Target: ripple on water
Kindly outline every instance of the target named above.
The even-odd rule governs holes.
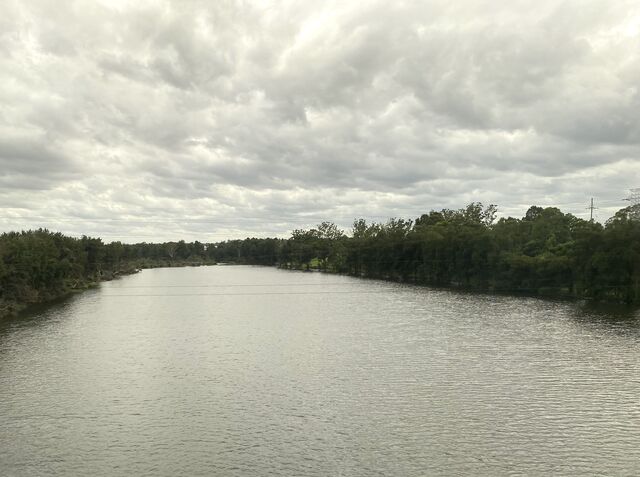
[[[562,474],[634,475],[640,473],[640,352],[640,319],[634,310],[531,299],[469,294],[327,275],[288,272],[258,267],[204,267],[192,269],[155,269],[115,281],[34,314],[0,324],[0,475],[341,475]]]

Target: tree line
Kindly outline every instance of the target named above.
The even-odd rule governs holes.
[[[212,254],[218,261],[270,265],[296,269],[314,269],[357,276],[392,280],[444,287],[456,287],[486,291],[560,296],[630,303],[640,303],[640,206],[630,206],[619,211],[603,225],[597,222],[584,220],[553,207],[531,206],[522,218],[506,217],[496,221],[497,207],[476,202],[457,210],[447,209],[432,211],[413,220],[393,218],[381,224],[357,218],[348,234],[332,223],[324,222],[314,228],[294,230],[290,238],[285,240],[252,238],[214,244]]]
[[[28,304],[44,302],[63,296],[75,290],[82,290],[104,280],[110,280],[120,275],[132,273],[142,268],[212,264],[216,262],[207,251],[207,246],[197,241],[192,243],[178,242],[126,244],[119,242],[104,243],[101,239],[88,237],[75,238],[43,229],[27,231],[0,234],[0,316],[11,314]]]
[[[267,238],[251,238],[214,243],[178,242],[125,244],[120,242],[103,243],[100,238],[75,238],[43,229],[0,234],[0,315],[14,311],[25,304],[46,301],[141,268],[211,264],[219,262],[276,266],[292,269],[314,269],[336,273],[446,287],[458,287],[484,291],[566,296],[589,299],[635,303],[640,301],[640,206],[631,206],[620,210],[604,224],[581,219],[552,207],[530,207],[523,218],[496,218],[497,207],[476,202],[458,210],[448,209],[432,211],[415,219],[394,218],[378,223],[356,218],[350,231],[346,232],[330,222],[324,222],[313,228],[293,230],[289,239]]]

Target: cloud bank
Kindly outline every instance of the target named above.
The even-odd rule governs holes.
[[[600,220],[624,206],[625,188],[640,187],[640,7],[636,1],[526,1],[392,2],[145,1],[61,2],[8,0],[0,10],[0,231],[43,226],[73,234],[90,234],[129,242],[180,239],[210,241],[249,236],[287,236],[290,230],[330,220],[347,227],[355,216],[380,221],[392,216],[412,217],[443,207],[458,208],[473,200],[497,204],[504,215],[523,215],[530,204],[555,205],[586,218],[589,197],[595,197]]]

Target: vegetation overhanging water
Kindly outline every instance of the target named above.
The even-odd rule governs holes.
[[[605,225],[581,219],[555,208],[530,207],[523,218],[496,218],[497,206],[472,203],[463,209],[432,211],[414,220],[392,218],[385,223],[369,223],[362,219],[355,220],[349,236],[332,223],[326,222],[308,230],[294,230],[289,239],[251,238],[209,244],[178,242],[126,244],[119,242],[104,243],[98,238],[84,237],[77,239],[43,229],[0,234],[0,316],[14,313],[29,304],[45,302],[143,268],[213,264],[221,262],[278,266],[293,269],[312,269],[363,277],[379,278],[445,287],[456,287],[495,292],[522,293],[638,304],[640,300],[640,217],[637,205],[619,210]]]

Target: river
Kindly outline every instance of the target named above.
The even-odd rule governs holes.
[[[244,266],[145,270],[16,318],[0,322],[0,476],[74,475],[85,476],[139,475],[312,476],[535,475],[640,475],[640,314],[632,310],[530,298],[471,294],[330,275]]]

